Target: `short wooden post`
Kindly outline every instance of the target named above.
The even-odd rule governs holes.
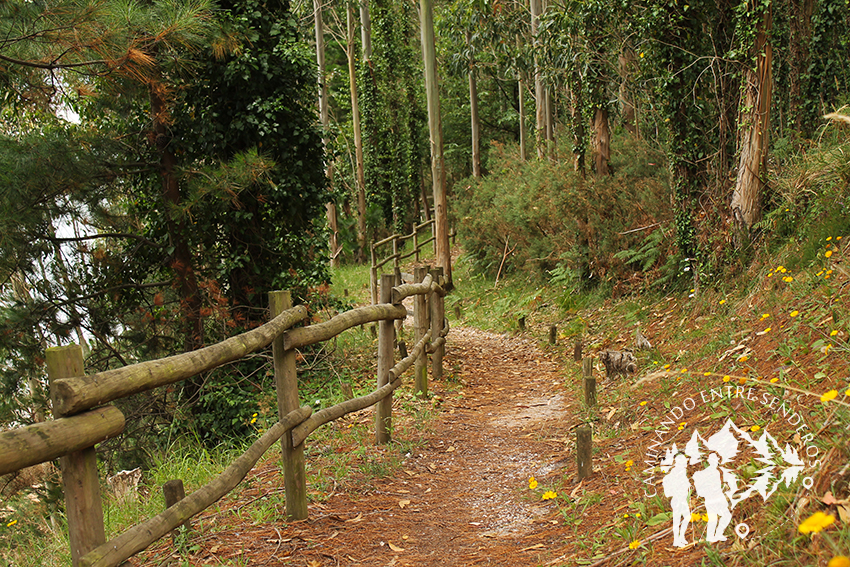
[[[427,294],[419,294],[414,297],[414,331],[415,343],[418,343],[426,334],[429,323]],[[415,382],[414,391],[419,396],[428,396],[427,352],[423,348],[415,362],[414,369]],[[416,283],[422,283],[430,268],[426,266],[414,268],[414,278]]]
[[[171,507],[180,501],[185,498],[185,491],[182,479],[174,479],[166,482],[162,487],[165,504],[166,509]],[[188,520],[181,525],[185,528],[186,535],[191,529],[191,520]],[[177,540],[178,530],[173,530],[171,534],[173,544],[176,544]]]
[[[520,332],[524,332],[526,327],[526,318],[525,316],[521,316],[518,320],[518,324],[519,330]]]
[[[106,542],[95,447],[90,447],[59,458],[65,497],[70,546],[73,566],[77,567],[85,554]],[[48,376],[50,382],[61,379],[85,376],[82,348],[76,344],[63,347],[48,348],[45,352]],[[67,417],[55,413],[54,418]]]
[[[549,344],[551,345],[555,345],[557,341],[557,326],[552,324],[549,328]]]
[[[291,432],[287,432],[281,438],[282,457],[284,472],[284,484],[286,499],[286,513],[288,518],[294,520],[306,519],[308,515],[304,447],[303,443],[293,447]],[[285,350],[284,339],[281,334],[273,341],[272,346],[279,420],[299,407],[299,400],[295,350]],[[293,306],[290,291],[275,291],[269,293],[271,317],[275,317]]]
[[[404,340],[398,340],[397,343],[399,354],[400,359],[402,359],[407,358],[408,354],[408,352],[406,344]]]
[[[454,308],[455,316],[456,320],[460,321],[462,317],[462,309],[460,301],[459,301],[455,303]]]
[[[443,324],[445,316],[444,303],[444,298],[437,292],[432,292],[430,300],[431,304],[431,342],[435,341],[439,338],[443,328]],[[432,380],[438,380],[442,379],[443,371],[444,346],[441,345],[434,349],[431,360],[432,366]],[[434,280],[442,285],[443,267],[438,267],[431,270],[431,275]]]
[[[592,429],[588,426],[582,426],[576,430],[576,453],[578,472],[578,479],[582,480],[591,476],[592,472]]]
[[[583,359],[582,369],[584,394],[587,407],[594,407],[597,405],[596,392],[596,381],[593,376],[592,365],[592,360],[591,356]]]
[[[574,346],[574,361],[578,362],[582,361],[583,356],[582,353],[583,347],[581,339],[578,339]]]
[[[389,383],[389,370],[393,367],[394,357],[394,351],[393,344],[395,336],[393,320],[380,320],[379,325],[377,363],[377,387],[379,388]],[[392,393],[376,404],[376,433],[375,438],[376,444],[385,444],[390,442],[391,438],[392,414]],[[389,304],[392,300],[392,287],[394,287],[394,276],[390,274],[385,274],[381,276],[380,296],[382,304]]]
[[[372,245],[371,250],[370,284],[371,300],[373,305],[377,304],[378,292],[377,288],[378,286],[378,275],[377,260],[374,245]]]

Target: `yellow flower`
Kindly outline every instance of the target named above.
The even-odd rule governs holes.
[[[746,383],[747,379],[746,377],[740,377],[739,380],[739,384],[743,384]]]
[[[14,519],[12,520],[6,524],[6,527],[11,527],[18,523],[16,519]]]
[[[830,332],[830,336],[834,336],[838,335],[839,331],[837,330],[833,330]]]
[[[726,374],[723,378],[724,383],[725,382],[729,382],[731,380],[731,376],[727,375]]]
[[[642,51],[639,55],[640,58],[644,58],[645,55]]]
[[[783,281],[787,282],[785,283],[789,283],[794,280],[792,276],[788,276],[784,278],[783,277]]]
[[[831,236],[829,237],[827,237],[826,240],[828,242],[833,239],[832,238]]]
[[[752,432],[755,432],[759,430],[760,428],[760,426],[756,425],[754,425],[750,428]]]
[[[628,512],[627,514],[626,512],[623,517],[626,518],[630,517],[629,516]]]
[[[538,482],[532,475],[529,480],[529,489],[533,490],[537,488],[538,484]]]
[[[629,549],[633,550],[641,546],[641,541],[639,540],[633,540],[629,545]]]
[[[629,467],[633,465],[634,464],[633,460],[629,460],[626,462],[626,466]]]
[[[827,276],[832,274],[833,272],[833,270],[827,270],[826,273]]]
[[[825,255],[826,258],[832,257],[830,256],[833,254],[832,250],[827,250],[824,255]]]
[[[557,493],[553,491],[549,490],[544,493],[541,498],[542,500],[546,500],[553,499],[557,497]]]
[[[846,396],[850,396],[850,389],[848,389],[845,393]]]
[[[680,373],[685,374],[683,373],[687,373],[687,368],[682,368],[684,369],[681,369]]]
[[[797,310],[795,310],[790,313],[791,318],[792,317],[797,317],[799,315],[799,311]]]
[[[817,533],[835,522],[835,516],[825,514],[822,512],[817,512],[811,516],[800,524],[798,529],[802,534]]]
[[[704,522],[708,522],[709,519],[707,514],[703,514],[701,518],[702,521]]]
[[[711,374],[711,372],[704,372],[704,376],[710,376]]]
[[[641,518],[641,513],[637,513],[634,515],[638,518]]]
[[[746,355],[743,355],[739,357],[738,361],[740,362],[744,362],[748,360],[750,358]]]
[[[694,512],[692,513],[691,514],[691,521],[694,522],[699,521],[701,517],[701,514]]]
[[[766,328],[765,328],[763,332],[765,333],[769,333],[772,329],[772,327],[768,327]]]
[[[782,268],[779,271],[782,273],[786,273],[787,271],[788,270],[784,267],[780,267]]]
[[[837,390],[833,389],[823,394],[820,398],[821,402],[827,402],[832,400],[836,398],[838,394]]]
[[[820,271],[816,274],[816,276],[820,276],[825,272],[822,270]]]
[[[827,567],[850,567],[850,559],[846,556],[835,556],[828,562]]]
[[[725,304],[726,300],[724,299],[722,300],[720,300],[719,303],[720,305]]]
[[[776,377],[775,377],[770,380],[771,383],[775,383],[778,382],[779,379]]]
[[[648,402],[646,401],[641,401],[639,405],[642,406],[648,405],[647,404]]]
[[[255,422],[256,424],[257,419],[256,417],[252,417],[251,421],[250,419],[250,423],[252,426]]]
[[[669,369],[671,365],[669,364],[665,364],[663,367],[663,369]]]
[[[773,272],[769,272],[767,276],[768,278],[773,277],[774,273],[773,275]]]

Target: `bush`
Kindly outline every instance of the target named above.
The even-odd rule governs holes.
[[[497,145],[492,152],[492,175],[480,180],[468,180],[455,198],[456,224],[462,244],[479,269],[492,275],[520,270],[551,278],[571,289],[582,289],[598,285],[643,280],[635,273],[661,268],[673,246],[669,224],[672,218],[663,160],[639,141],[631,140],[628,146],[621,146],[612,165],[617,174],[601,179],[576,173],[568,160],[557,162],[540,161],[522,162],[513,149]]]

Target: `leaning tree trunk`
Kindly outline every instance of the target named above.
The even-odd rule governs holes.
[[[452,285],[451,260],[448,233],[448,221],[442,134],[438,85],[437,80],[437,69],[433,19],[433,0],[420,0],[421,38],[424,66],[426,96],[427,102],[431,152],[437,265],[442,268],[450,289]]]
[[[738,246],[748,243],[752,226],[760,219],[761,211],[762,176],[766,171],[771,98],[773,85],[772,68],[772,48],[769,37],[772,25],[771,4],[767,5],[759,23],[752,54],[756,59],[756,68],[747,68],[745,75],[745,91],[740,114],[739,164],[736,185],[732,196],[731,207]]]
[[[366,225],[365,221],[366,215],[365,188],[364,159],[360,115],[359,100],[356,77],[354,16],[353,7],[349,6],[347,13],[347,35],[348,63],[355,149],[357,198],[357,245],[356,261],[360,263],[364,262],[366,257]]]

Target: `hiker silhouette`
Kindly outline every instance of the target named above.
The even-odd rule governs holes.
[[[671,499],[674,541],[673,545],[677,547],[684,547],[688,545],[686,533],[690,518],[689,496],[690,492],[690,481],[687,474],[687,456],[680,453],[675,458],[673,466],[663,479],[662,484],[665,495]]]
[[[722,534],[731,521],[730,503],[723,491],[721,473],[719,466],[719,456],[713,452],[708,457],[709,466],[704,469],[693,474],[692,478],[697,495],[704,499],[706,511],[708,517],[707,532],[707,541],[712,542],[724,541],[728,539]]]

